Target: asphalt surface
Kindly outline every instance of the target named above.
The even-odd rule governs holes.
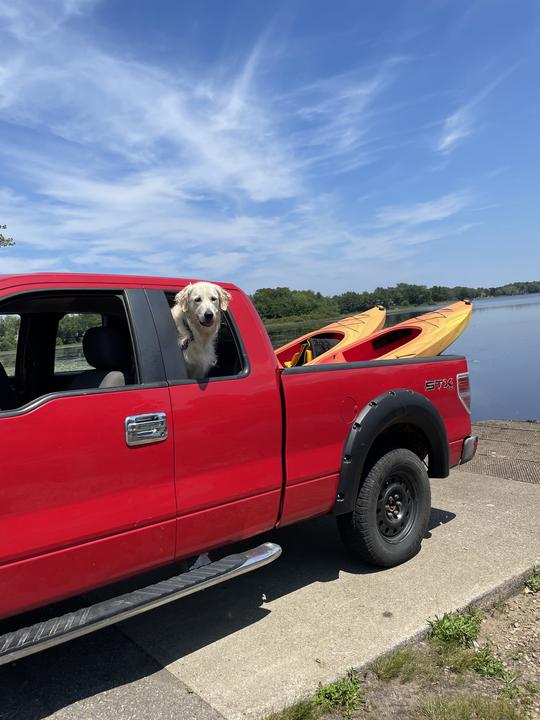
[[[432,481],[432,511],[430,529],[419,555],[403,566],[383,571],[359,564],[342,547],[332,518],[320,518],[264,536],[282,545],[284,555],[270,566],[116,626],[0,668],[0,720],[32,720],[42,718],[69,720],[147,720],[151,718],[201,720],[258,718],[314,691],[318,683],[331,681],[353,666],[359,667],[424,629],[428,618],[466,605],[498,589],[502,594],[516,578],[540,560],[540,515],[532,509],[538,507],[540,491],[536,483],[468,472],[471,465],[452,473],[449,479]],[[506,429],[495,424],[496,438],[489,438],[489,427],[481,430],[498,449],[486,451],[503,453],[503,439],[512,449],[514,462],[520,463],[520,454],[528,453],[527,462],[540,463],[540,425],[506,423]],[[517,472],[506,475],[521,480]]]

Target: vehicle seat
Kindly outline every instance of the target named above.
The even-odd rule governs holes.
[[[309,340],[313,354],[314,358],[318,357],[323,354],[330,350],[340,342],[339,338],[320,336],[318,337],[314,337]]]
[[[71,381],[67,389],[72,390],[92,388],[107,388],[127,385],[131,380],[131,373],[132,361],[129,341],[126,336],[114,328],[110,327],[95,327],[87,330],[83,337],[82,348],[86,361],[95,369],[81,372]]]
[[[0,410],[9,410],[19,406],[19,401],[17,395],[14,390],[4,367],[0,364]]]

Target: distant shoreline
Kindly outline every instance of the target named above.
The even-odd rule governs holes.
[[[312,315],[308,314],[301,316],[285,316],[281,318],[263,319],[263,323],[268,330],[273,330],[284,329],[302,324],[320,321],[320,327],[353,315],[366,311],[358,311],[349,313],[334,315]],[[442,302],[429,304],[400,306],[387,309],[387,317],[403,313],[416,312],[420,313],[427,312],[435,308],[444,307],[459,300],[451,300]],[[527,297],[528,295],[535,296],[539,293],[521,293],[523,294],[485,296],[480,298],[476,298],[471,301],[474,304],[479,301]]]

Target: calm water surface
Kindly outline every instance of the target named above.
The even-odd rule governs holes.
[[[466,354],[469,364],[473,398],[472,413],[473,419],[529,419],[540,420],[540,294],[523,296],[496,298],[474,301],[472,320],[462,335],[445,353]],[[274,348],[326,323],[320,320],[309,324],[300,324],[284,332],[274,327],[270,333]],[[419,314],[419,309],[412,312],[390,315],[387,324],[394,324]]]

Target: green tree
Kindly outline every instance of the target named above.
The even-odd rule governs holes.
[[[334,302],[337,304],[340,314],[358,313],[367,310],[372,306],[371,297],[369,293],[365,292],[360,293],[352,291],[349,291],[333,298]]]
[[[6,230],[7,229],[7,225],[1,225],[0,223],[0,247],[5,246],[11,246],[15,244],[15,242],[12,237],[5,237],[2,231]]]
[[[9,315],[5,316],[0,316],[0,351],[8,351],[13,350],[17,347],[17,342],[20,320],[19,316],[13,315]]]
[[[307,290],[294,290],[284,287],[259,289],[253,294],[252,299],[260,315],[265,319],[278,319],[296,316],[328,318],[339,315],[348,315],[364,311],[380,303],[389,309],[396,307],[437,305],[467,298],[471,299],[505,295],[520,295],[532,293],[540,293],[540,281],[513,282],[500,287],[481,287],[475,288],[463,286],[450,287],[417,285],[399,282],[395,287],[378,287],[372,292],[350,290],[338,295],[327,297],[318,292]]]
[[[433,286],[431,289],[431,296],[434,303],[444,302],[448,300],[451,300],[453,296],[450,288],[443,286]]]

